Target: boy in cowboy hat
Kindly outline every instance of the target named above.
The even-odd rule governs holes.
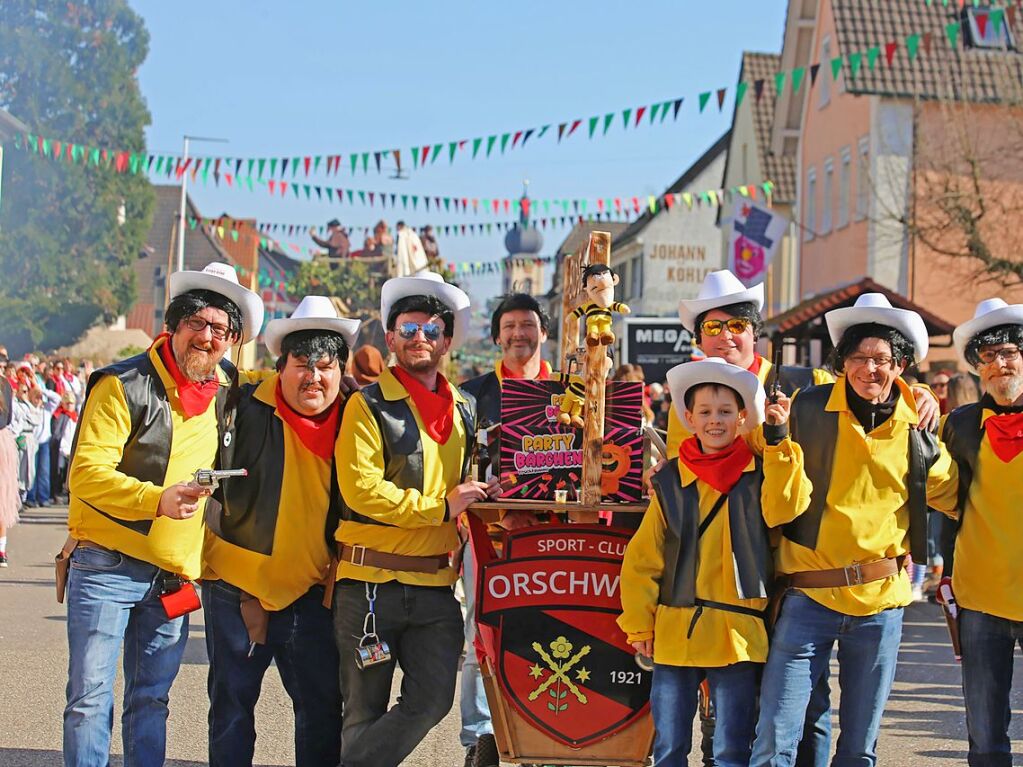
[[[209,762],[213,767],[251,763],[255,742],[255,709],[264,675],[271,662],[275,662],[294,705],[296,762],[299,767],[333,767],[339,762],[342,705],[330,607],[325,604],[325,577],[333,575],[330,566],[339,511],[333,480],[335,446],[343,409],[342,376],[361,321],[339,317],[328,297],[306,296],[288,319],[273,319],[264,330],[267,349],[277,358],[276,373],[260,382],[241,385],[231,441],[223,450],[220,468],[247,468],[246,479],[226,479],[208,504],[203,579],[209,673]]]
[[[428,271],[417,276],[390,279],[382,286],[381,313],[387,328],[386,341],[398,364],[383,371],[377,382],[354,394],[345,409],[337,449],[337,474],[343,500],[342,519],[336,533],[340,561],[334,619],[345,708],[341,763],[347,767],[392,767],[400,763],[447,713],[452,705],[463,638],[462,616],[451,587],[458,576],[448,557],[458,545],[455,519],[473,502],[500,495],[500,484],[464,480],[473,444],[476,401],[449,383],[438,371],[445,355],[465,341],[470,312],[468,295]],[[404,674],[400,701],[388,711],[392,678],[396,661]]]
[[[834,764],[874,764],[876,739],[883,710],[894,678],[904,607],[913,600],[905,568],[909,551],[926,559],[927,507],[950,511],[955,505],[958,472],[946,449],[931,433],[913,429],[919,418],[910,389],[900,378],[906,366],[927,356],[928,336],[922,319],[914,312],[892,307],[883,294],[861,294],[854,306],[830,311],[825,317],[835,352],[836,383],[803,390],[793,401],[790,428],[793,439],[802,445],[813,490],[809,509],[784,527],[776,561],[787,588],[763,676],[760,717],[751,765],[792,765],[811,691],[829,664],[833,645],[838,642],[841,688],[841,736]]]
[[[262,325],[263,307],[260,297],[239,285],[234,268],[215,262],[201,271],[180,271],[171,275],[165,320],[168,330],[144,353],[99,370],[90,377],[69,469],[69,538],[61,554],[58,583],[67,572],[69,675],[64,722],[64,763],[89,767],[108,763],[116,664],[124,646],[125,695],[122,731],[126,764],[157,765],[164,763],[168,693],[178,670],[188,635],[188,616],[169,618],[159,597],[165,585],[200,576],[204,508],[208,492],[190,480],[195,471],[215,465],[222,424],[219,415],[236,370],[222,358],[233,345],[253,339]]]
[[[783,394],[765,409],[774,432],[760,459],[753,456],[742,435],[756,429],[764,419],[766,394],[756,376],[719,358],[676,366],[666,373],[673,404],[694,435],[683,442],[678,457],[654,477],[655,494],[639,528],[626,550],[621,579],[623,612],[618,622],[637,651],[655,659],[651,703],[655,726],[654,760],[657,765],[684,767],[688,761],[698,688],[706,676],[717,714],[713,751],[716,765],[747,765],[754,731],[758,678],[768,650],[765,614],[772,567],[767,527],[790,522],[808,506],[811,489],[802,471],[802,449],[785,436],[790,401]]]
[[[1008,305],[1000,298],[991,298],[979,303],[972,319],[955,328],[953,339],[959,357],[979,375],[985,392],[980,402],[961,406],[945,418],[941,435],[959,468],[960,479],[957,515],[959,523],[952,583],[959,612],[963,683],[969,741],[969,765],[1011,765],[1013,760],[1008,732],[1013,654],[1023,630],[1023,573],[1019,564],[1023,556],[1023,527],[1018,514],[1023,504],[1023,484],[1021,480],[1023,442],[1023,304]]]

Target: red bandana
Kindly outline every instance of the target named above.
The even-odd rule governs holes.
[[[1023,413],[1011,413],[991,416],[984,421],[984,427],[993,450],[997,457],[1004,463],[1010,463],[1023,449]]]
[[[697,437],[690,437],[681,443],[679,451],[679,458],[699,479],[722,494],[728,493],[738,480],[753,456],[743,438],[739,437],[727,448],[719,452],[708,454],[703,453]]]
[[[753,361],[751,365],[746,369],[750,372],[758,376],[760,371],[762,362],[764,358],[755,352]]]
[[[78,416],[78,412],[73,409],[68,409],[61,405],[54,412],[52,416],[55,420],[62,415],[67,415],[71,421],[77,422]]]
[[[535,380],[549,380],[551,371],[549,364],[545,361],[541,359],[539,372]],[[508,379],[513,380],[521,378],[508,369],[502,361],[500,365],[500,374],[502,379]]]
[[[439,444],[445,444],[450,436],[453,427],[454,403],[451,388],[444,377],[438,373],[437,378],[437,392],[432,392],[410,374],[399,367],[390,367],[391,372],[409,393],[418,412],[428,435]]]
[[[201,382],[190,381],[181,371],[174,357],[171,347],[170,334],[165,332],[160,334],[154,341],[153,345],[158,344],[162,338],[166,341],[158,348],[158,353],[166,368],[176,383],[178,395],[185,417],[192,417],[204,413],[213,399],[219,387],[219,383],[216,378]]]
[[[278,414],[295,433],[304,446],[315,455],[328,463],[332,460],[341,412],[340,405],[340,398],[324,411],[314,416],[305,416],[292,409],[287,403],[282,392],[280,380],[278,380],[275,391],[275,397]]]

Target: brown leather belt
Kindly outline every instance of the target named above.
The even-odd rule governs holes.
[[[449,558],[447,554],[431,556],[411,556],[375,551],[359,545],[338,544],[338,554],[340,561],[355,565],[407,572],[413,572],[433,574],[449,566]]]
[[[871,562],[826,570],[796,572],[783,576],[787,586],[797,588],[826,588],[847,587],[881,580],[896,575],[903,567],[906,560],[906,556],[894,557]]]

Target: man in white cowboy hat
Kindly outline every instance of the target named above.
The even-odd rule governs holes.
[[[755,374],[716,358],[674,366],[666,375],[673,402],[694,435],[684,442],[679,456],[656,475],[649,509],[625,553],[621,580],[623,613],[617,621],[637,651],[655,660],[650,700],[655,725],[654,762],[664,766],[687,765],[699,685],[708,678],[717,716],[713,755],[716,765],[748,764],[755,725],[758,678],[768,651],[766,611],[773,567],[768,528],[791,521],[808,506],[811,490],[802,470],[802,449],[785,436],[790,400],[783,395],[768,405],[763,388]],[[778,433],[763,450],[763,460],[756,458],[741,435],[757,429],[766,413]]]
[[[377,381],[352,396],[345,409],[337,450],[337,474],[343,500],[342,519],[336,534],[340,560],[335,608],[335,636],[340,656],[340,677],[345,706],[341,763],[347,767],[395,767],[450,710],[464,636],[461,612],[450,587],[458,577],[448,555],[459,546],[455,520],[472,502],[501,494],[499,484],[464,480],[474,438],[475,400],[445,380],[439,371],[444,355],[464,342],[470,316],[468,295],[429,272],[389,280],[382,286],[381,317],[385,323],[387,344],[398,364],[383,371]],[[400,702],[387,710],[395,661],[404,673]]]
[[[334,451],[345,399],[341,392],[342,376],[361,321],[339,317],[329,298],[307,295],[289,318],[269,321],[264,336],[267,349],[277,358],[275,374],[259,382],[241,385],[230,443],[222,451],[220,468],[247,469],[246,479],[226,479],[208,503],[202,587],[209,663],[209,764],[213,767],[251,763],[255,744],[255,711],[264,674],[274,661],[294,705],[296,762],[299,767],[334,767],[339,762],[342,706],[330,607],[324,587],[333,588],[333,538],[340,514],[334,471]]]
[[[1018,513],[1023,505],[1023,483],[1019,482],[1023,468],[1023,374],[1023,306],[992,297],[979,303],[972,319],[956,327],[952,337],[959,357],[979,375],[985,392],[980,402],[962,406],[946,416],[941,435],[959,468],[958,529],[952,585],[959,611],[958,625],[961,647],[963,683],[969,741],[969,765],[1011,765],[1013,761],[1008,731],[1014,648],[1023,634],[1023,530]]]
[[[750,765],[792,765],[810,692],[829,664],[834,643],[838,642],[841,693],[840,736],[833,764],[875,765],[877,732],[894,677],[904,608],[913,598],[905,568],[909,553],[926,560],[927,508],[950,511],[955,507],[958,472],[948,452],[932,433],[911,428],[920,420],[909,387],[899,377],[909,363],[919,363],[928,353],[928,333],[918,313],[892,307],[883,294],[861,294],[854,306],[831,311],[824,315],[835,350],[836,383],[803,390],[793,401],[789,430],[803,449],[807,473],[813,488],[809,509],[784,527],[776,559],[785,590],[763,679],[760,719]]]
[[[693,333],[695,342],[707,357],[717,357],[755,373],[764,385],[774,377],[773,363],[756,352],[755,347],[763,325],[761,314],[764,302],[764,287],[762,283],[747,287],[729,270],[718,270],[707,275],[696,298],[680,300],[679,315],[684,327]],[[834,376],[826,370],[785,365],[777,378],[782,392],[790,396],[799,389],[834,381]],[[937,401],[925,387],[914,387],[913,391],[923,427],[936,428],[940,415]],[[689,435],[673,410],[669,420],[667,445],[670,457],[674,455],[682,439]]]
[[[262,299],[239,284],[233,267],[215,262],[201,271],[182,271],[171,274],[165,320],[168,332],[161,334],[146,352],[96,371],[90,378],[69,469],[69,535],[58,564],[58,597],[63,599],[63,580],[67,578],[69,674],[64,722],[64,760],[67,765],[91,766],[108,763],[113,711],[113,688],[118,656],[124,651],[125,689],[122,734],[127,765],[160,765],[164,761],[169,690],[178,670],[188,635],[188,618],[177,605],[199,606],[190,581],[200,575],[204,508],[208,491],[190,480],[196,470],[213,467],[221,439],[223,409],[236,371],[223,357],[233,345],[252,339],[262,326]],[[160,596],[175,591],[167,610]]]

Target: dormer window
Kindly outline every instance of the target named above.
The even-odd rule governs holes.
[[[964,8],[964,25],[965,29],[964,44],[969,48],[991,50],[1016,50],[1015,42],[1009,22],[1008,17],[1003,8],[994,8],[990,6],[974,6]]]

